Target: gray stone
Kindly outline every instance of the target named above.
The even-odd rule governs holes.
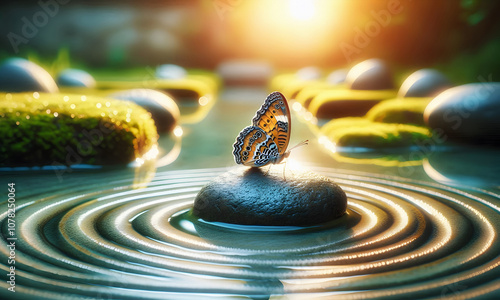
[[[393,89],[394,87],[393,78],[392,73],[386,63],[379,59],[369,59],[357,64],[350,69],[346,77],[345,82],[350,89],[357,90],[376,90]]]
[[[218,65],[217,72],[226,84],[233,85],[265,85],[268,83],[274,72],[272,66],[267,62],[255,60],[226,60]]]
[[[54,80],[48,72],[36,64],[27,60],[20,58],[9,58],[0,66],[0,91],[11,92],[24,92],[33,91],[53,93],[54,92],[58,92],[58,87]]]
[[[289,171],[284,178],[281,167],[273,166],[269,174],[265,174],[267,168],[239,168],[225,173],[216,178],[201,189],[196,198],[192,212],[195,216],[208,221],[247,225],[288,226],[305,226],[321,224],[336,219],[345,213],[347,205],[347,199],[343,190],[336,184],[326,177],[309,172]]]
[[[451,88],[443,92],[433,99],[426,108],[424,114],[424,120],[429,127],[440,133],[443,139],[449,138],[458,141],[470,143],[477,143],[500,144],[500,83],[472,83]]]
[[[180,116],[179,108],[173,99],[164,93],[155,90],[147,89],[131,89],[109,95],[113,98],[131,101],[141,106],[150,112],[153,119],[154,119],[158,132],[172,132],[179,120]]]
[[[435,96],[441,92],[453,86],[451,83],[443,74],[436,70],[430,69],[422,69],[415,72],[408,76],[402,84],[398,93],[398,97],[430,97]]]
[[[339,69],[334,71],[333,71],[327,76],[326,81],[331,84],[335,85],[340,84],[345,82],[348,71],[349,70],[343,69]]]
[[[66,69],[59,73],[57,79],[57,83],[59,86],[78,87],[84,87],[93,88],[96,86],[96,82],[94,78],[87,72],[83,70],[75,69]]]
[[[185,78],[187,75],[187,71],[182,67],[177,65],[171,64],[163,64],[165,65],[161,65],[156,68],[156,76],[157,78],[166,79],[173,79],[171,80],[181,79]]]
[[[310,66],[299,69],[296,73],[297,78],[305,81],[316,80],[320,79],[322,77],[322,73],[320,69],[314,66]]]

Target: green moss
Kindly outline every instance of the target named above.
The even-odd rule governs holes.
[[[328,122],[321,130],[321,133],[326,136],[337,145],[343,147],[358,147],[375,148],[398,147],[405,147],[419,144],[431,138],[431,132],[426,128],[404,124],[393,124],[373,122],[364,118],[342,118]]]
[[[371,108],[366,115],[366,118],[375,122],[394,123],[411,124],[419,126],[425,126],[423,115],[425,108],[432,99],[429,96],[424,98],[415,98],[393,99],[383,101]]]
[[[0,166],[68,165],[77,164],[97,164],[101,165],[127,163],[147,152],[156,143],[157,137],[156,127],[148,112],[134,103],[118,100],[99,97],[65,94],[23,93],[15,94],[0,94],[0,138],[2,142],[0,146]]]

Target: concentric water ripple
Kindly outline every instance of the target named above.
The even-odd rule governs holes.
[[[309,228],[235,226],[205,222],[191,217],[189,210],[199,189],[216,175],[228,169],[215,169],[163,172],[156,175],[152,182],[139,189],[115,181],[94,186],[90,192],[80,189],[67,194],[60,192],[46,196],[31,196],[18,207],[16,218],[17,229],[16,258],[16,298],[37,299],[99,298],[104,299],[281,299],[448,298],[488,298],[500,295],[500,246],[496,241],[500,228],[500,195],[480,189],[465,191],[433,183],[323,168],[314,168],[318,172],[330,177],[342,187],[349,197],[348,214],[331,223]],[[7,215],[0,215],[3,237],[7,236]],[[12,297],[6,282],[2,281],[0,295]],[[2,256],[8,256],[6,240],[2,239]],[[8,272],[7,261],[1,260],[2,272]]]

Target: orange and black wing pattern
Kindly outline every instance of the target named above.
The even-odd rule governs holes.
[[[233,153],[236,163],[254,167],[260,167],[276,161],[280,156],[278,149],[278,147],[271,137],[262,129],[256,126],[248,126],[241,131],[233,145]]]
[[[255,117],[251,120],[253,125],[260,128],[270,136],[277,145],[279,154],[282,155],[286,150],[288,146],[291,130],[291,122],[289,106],[285,97],[279,92],[272,92],[266,99],[264,103],[256,113]]]

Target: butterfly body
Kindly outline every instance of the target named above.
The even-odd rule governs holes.
[[[233,153],[236,163],[254,167],[260,167],[269,164],[278,164],[288,157],[290,153],[287,149],[289,141],[291,128],[290,123],[290,111],[285,97],[280,92],[273,92],[267,98],[252,120],[252,125],[244,128],[239,134],[233,146]]]

